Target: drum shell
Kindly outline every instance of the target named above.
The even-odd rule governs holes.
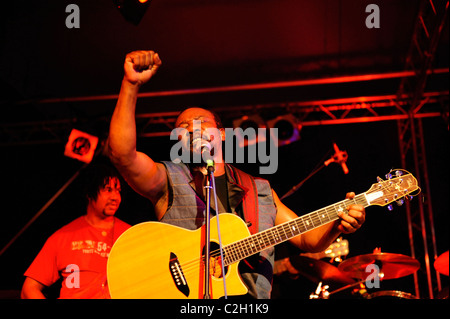
[[[365,295],[365,299],[418,299],[417,297],[409,293],[400,291],[392,290],[388,290],[384,291],[379,291]]]

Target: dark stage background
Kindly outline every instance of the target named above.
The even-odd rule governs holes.
[[[13,237],[83,164],[64,155],[64,147],[71,129],[78,128],[104,139],[115,103],[115,98],[73,99],[117,94],[120,88],[123,60],[127,52],[139,49],[152,49],[160,53],[163,64],[158,74],[141,90],[146,93],[264,83],[403,71],[421,2],[406,0],[384,1],[357,1],[344,0],[300,1],[276,0],[206,1],[198,0],[152,1],[140,23],[135,25],[124,19],[112,0],[44,1],[37,2],[15,2],[2,8],[1,30],[0,90],[2,187],[1,199],[0,248],[4,247]],[[345,175],[340,166],[334,163],[318,172],[283,203],[300,215],[344,199],[347,191],[363,192],[392,169],[402,167],[397,120],[372,121],[366,114],[367,122],[321,125],[303,125],[299,140],[279,148],[278,171],[266,177],[280,197],[332,155],[333,142],[348,153],[349,174]],[[175,94],[139,99],[137,112],[143,114],[183,110],[191,105],[218,110],[228,128],[232,126],[233,117],[261,110],[258,106],[266,103],[284,105],[291,102],[396,94],[401,81],[401,76],[389,80],[282,88],[270,87],[258,90]],[[448,16],[432,64],[433,68],[446,69],[438,79],[432,78],[427,83],[425,92],[438,92],[444,98],[437,105],[439,115],[422,118],[438,254],[448,251],[449,213],[448,43]],[[80,194],[82,183],[77,178],[56,200],[0,257],[0,289],[5,297],[15,297],[23,282],[23,274],[49,236],[57,229],[84,213]],[[410,255],[405,207],[396,207],[392,213],[384,207],[368,207],[366,223],[357,233],[343,236],[351,244],[348,258],[370,253],[379,246],[383,252]],[[116,216],[131,224],[155,219],[149,202],[124,185],[122,204]],[[275,297],[307,299],[317,285],[305,279],[287,281],[277,278]],[[138,140],[138,148],[157,160],[168,160],[171,143],[168,136],[147,137],[143,134]],[[403,291],[414,294],[413,276],[382,282],[382,289]],[[365,27],[366,6],[374,2],[381,8],[381,26],[378,30]],[[76,2],[80,9],[80,29],[69,29],[65,27],[66,5]],[[298,254],[296,250],[284,244],[277,249],[277,258]],[[245,171],[258,175],[258,164],[237,164]],[[290,111],[289,107],[264,108],[266,115],[278,115],[279,109]],[[444,287],[448,287],[448,277],[441,276]],[[405,169],[414,173],[413,162]],[[421,281],[422,290],[427,284]]]

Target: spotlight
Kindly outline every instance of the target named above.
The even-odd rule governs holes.
[[[287,145],[295,141],[300,140],[300,131],[302,127],[296,118],[292,114],[282,115],[275,118],[266,122],[269,128],[278,128],[278,146]],[[273,130],[270,130],[270,133],[273,140],[276,141]]]
[[[150,0],[114,0],[114,3],[122,14],[126,20],[134,24],[134,25],[138,25],[145,14],[147,9],[150,4]]]
[[[240,118],[233,121],[233,128],[242,128],[242,131],[240,130],[235,131],[239,147],[243,147],[256,144],[259,142],[265,142],[266,140],[265,134],[262,136],[258,136],[258,128],[265,128],[266,126],[264,120],[257,114],[248,116],[246,115]]]
[[[87,163],[91,162],[98,144],[98,137],[89,134],[75,129],[72,130],[65,147],[64,155],[81,161]]]

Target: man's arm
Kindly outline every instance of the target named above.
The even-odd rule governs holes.
[[[46,298],[42,291],[46,286],[39,282],[29,277],[26,277],[21,292],[21,298],[24,299],[46,299]]]
[[[165,170],[162,164],[155,163],[149,156],[136,150],[136,133],[135,116],[137,97],[140,87],[150,80],[162,63],[157,53],[150,51],[137,51],[127,54],[124,65],[124,75],[118,100],[111,120],[108,141],[108,150],[110,159],[114,164],[128,183],[135,191],[151,200],[154,206],[159,219],[165,211],[167,204],[167,178]]]
[[[363,206],[353,204],[346,208],[348,209],[347,213],[339,213],[338,212],[340,219],[334,222],[323,225],[317,228],[295,237],[289,241],[302,250],[309,252],[319,252],[324,250],[342,233],[352,233],[361,227],[365,220],[365,210]],[[298,217],[295,213],[282,203],[275,192],[273,191],[274,200],[277,207],[277,217],[276,215],[275,226],[285,222],[290,221]],[[350,199],[354,197],[355,193],[347,193],[346,198]]]

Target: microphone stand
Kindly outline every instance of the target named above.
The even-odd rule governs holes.
[[[296,185],[292,187],[289,191],[280,198],[280,201],[296,192],[305,182],[317,173],[326,166],[327,166],[331,163],[335,162],[341,165],[345,174],[349,173],[348,172],[348,169],[345,163],[347,159],[348,156],[346,151],[341,151],[336,144],[337,143],[333,143],[333,147],[335,151],[335,153],[331,158],[327,160],[309,174],[306,178]]]
[[[206,194],[206,206],[205,237],[205,241],[206,245],[205,250],[205,287],[203,299],[212,299],[209,292],[210,272],[210,258],[211,254],[210,247],[210,227],[211,205],[211,189],[213,189],[213,192],[217,216],[216,220],[217,222],[217,226],[218,238],[220,250],[220,257],[224,290],[224,298],[227,299],[227,293],[225,275],[224,257],[223,252],[222,246],[220,226],[218,212],[218,207],[216,189],[214,173],[215,168],[214,165],[214,161],[208,158],[207,163],[207,167]]]
[[[325,167],[325,164],[321,164],[321,166],[320,166],[309,174],[306,178],[296,185],[292,187],[289,191],[280,198],[280,200],[282,200],[296,192],[304,183],[318,172]]]
[[[203,299],[212,299],[209,292],[210,266],[210,227],[211,205],[211,181],[214,177],[214,164],[209,163],[207,166],[207,174],[206,187],[205,185],[206,191],[206,214],[205,219],[206,217],[205,226],[205,269],[204,273],[205,277],[204,280],[205,284],[204,293]]]

